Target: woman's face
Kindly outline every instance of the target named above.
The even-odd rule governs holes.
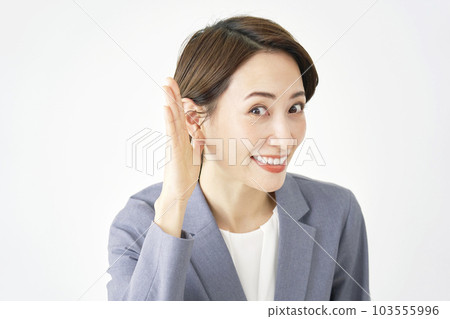
[[[229,86],[219,99],[216,111],[210,119],[204,123],[204,132],[207,139],[211,138],[223,143],[223,158],[210,160],[207,156],[213,156],[220,153],[220,149],[211,145],[213,141],[208,141],[204,151],[206,158],[204,165],[211,169],[222,177],[231,181],[239,181],[261,191],[272,192],[280,188],[284,183],[287,165],[290,161],[296,149],[304,139],[306,128],[306,121],[303,108],[306,101],[303,84],[298,66],[294,59],[286,53],[282,52],[271,53],[259,52],[239,67],[233,75]],[[260,166],[252,156],[258,154],[263,156],[281,159],[288,154],[285,165],[268,165]],[[265,92],[266,97],[253,92]],[[273,94],[275,99],[268,95]]]

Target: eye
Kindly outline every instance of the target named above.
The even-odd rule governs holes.
[[[298,103],[296,104],[295,104],[291,107],[289,111],[293,110],[294,109],[294,112],[290,112],[293,113],[299,113],[303,112],[304,108],[305,110],[305,105],[302,103]],[[296,108],[297,110],[296,112],[295,110]]]
[[[248,112],[254,115],[259,115],[257,116],[265,115],[268,111],[268,109],[264,106],[257,106],[253,108]],[[291,113],[295,114],[298,113],[302,113],[303,111],[306,107],[304,103],[297,103],[293,105],[292,105],[289,111],[290,114]],[[262,111],[258,111],[260,109],[262,109]],[[294,110],[294,112],[290,112],[292,110]],[[256,110],[257,112],[253,112]]]
[[[259,106],[252,108],[250,111],[251,114],[256,115],[264,115],[267,111],[266,107],[262,106]],[[255,112],[252,111],[257,110],[259,109],[262,109],[263,111],[255,113]]]

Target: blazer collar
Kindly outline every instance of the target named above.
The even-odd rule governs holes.
[[[274,300],[305,300],[313,249],[314,239],[316,228],[299,221],[309,211],[309,207],[297,182],[291,173],[287,173],[283,186],[275,192],[279,217],[279,236],[275,296]],[[183,229],[191,234],[195,239],[191,257],[191,261],[205,289],[211,300],[247,300],[232,259],[218,226],[198,182],[188,202],[183,224]]]

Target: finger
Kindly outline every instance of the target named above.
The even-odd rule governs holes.
[[[170,108],[172,112],[172,119],[175,132],[174,133],[173,138],[178,140],[180,135],[179,132],[182,132],[182,126],[181,124],[182,120],[179,116],[179,114],[177,111],[177,107],[174,101],[173,97],[173,93],[170,87],[166,86],[163,86],[164,89],[166,93],[166,101],[170,107]]]
[[[192,116],[189,114],[185,114],[182,100],[179,87],[177,83],[173,78],[167,76],[166,80],[168,81],[169,85],[172,90],[174,98],[175,98],[176,104],[178,106],[177,110],[179,111],[179,115],[180,119],[184,119],[180,122],[181,126],[181,129],[188,134],[188,132],[185,120],[185,116]]]
[[[164,112],[165,123],[166,129],[166,135],[170,137],[169,142],[170,144],[173,139],[174,134],[176,134],[173,118],[171,109],[169,106],[165,105],[163,106]]]
[[[174,99],[175,99],[176,104],[178,107],[178,109],[180,116],[184,114],[184,110],[183,105],[181,100],[181,96],[179,87],[177,83],[173,78],[169,77],[165,78],[168,82],[169,87],[172,89]]]
[[[163,105],[164,111],[164,115],[166,126],[166,136],[168,136],[168,138],[166,146],[170,148],[173,153],[177,148],[177,142],[178,140],[176,135],[177,135],[175,128],[175,123],[173,119],[172,113],[172,109],[167,105]]]
[[[181,97],[179,88],[175,80],[167,76],[166,80],[168,81],[171,94],[170,96],[175,99],[172,100],[174,106],[176,110],[172,110],[176,112],[176,127],[180,141],[180,142],[189,143],[189,134],[186,123],[186,116],[184,113],[183,103]]]

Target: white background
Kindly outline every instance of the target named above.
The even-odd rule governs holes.
[[[110,223],[130,196],[145,187],[162,180],[162,170],[151,176],[126,166],[125,141],[132,135],[146,127],[165,133],[162,110],[164,77],[173,75],[182,42],[195,31],[218,19],[237,14],[248,14],[272,19],[291,32],[312,56],[319,74],[319,85],[307,109],[307,137],[314,140],[327,164],[322,167],[311,160],[300,166],[289,165],[288,171],[339,184],[352,190],[361,205],[367,226],[370,254],[370,287],[373,300],[450,300],[450,267],[448,193],[450,181],[449,127],[450,113],[448,98],[450,45],[448,41],[450,4],[444,1],[377,1],[372,7],[373,1],[178,1],[77,1],[104,31],[74,1],[2,1],[0,7],[0,241],[0,300],[107,300],[107,245]]]

